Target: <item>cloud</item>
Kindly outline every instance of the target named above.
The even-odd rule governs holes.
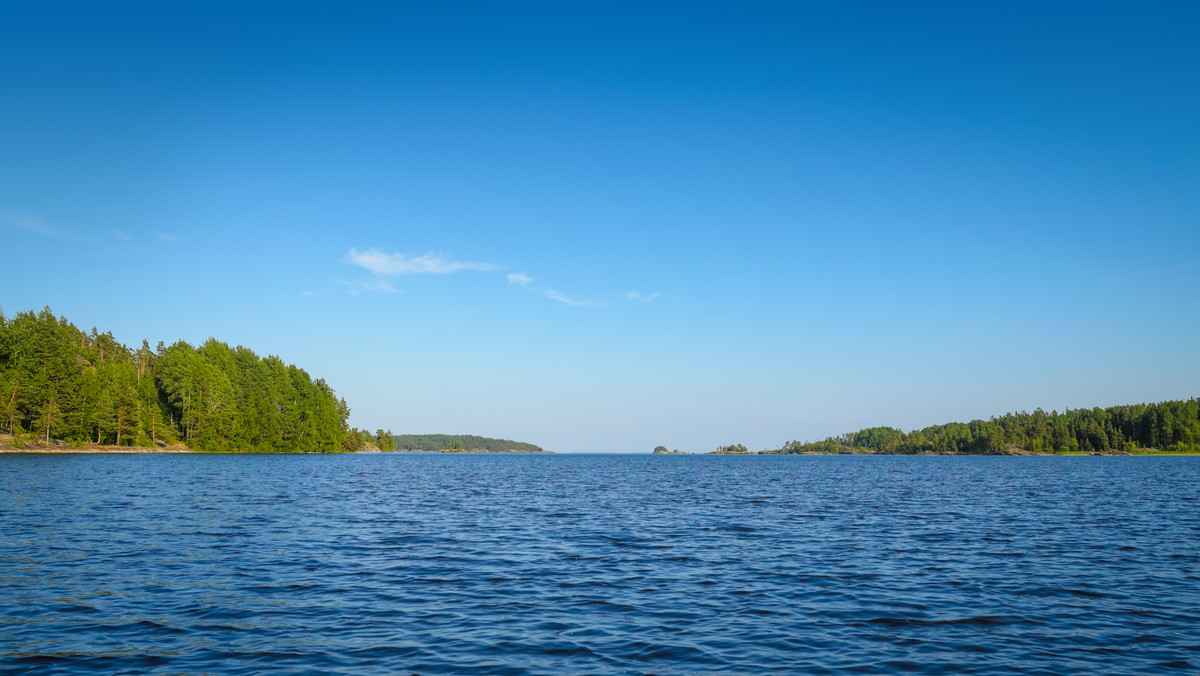
[[[417,274],[448,274],[463,270],[490,271],[498,269],[494,264],[470,261],[452,261],[432,252],[417,256],[400,253],[390,254],[382,250],[374,248],[360,252],[355,248],[351,248],[348,254],[343,258],[343,262],[358,266],[376,274],[389,276]]]
[[[169,233],[160,232],[155,234],[159,240],[165,242],[172,242],[177,239],[176,235]]]
[[[643,294],[637,291],[631,291],[624,294],[625,298],[632,300],[636,300],[649,303],[654,301],[663,295],[662,293],[657,291],[649,294]]]
[[[77,239],[75,235],[48,223],[40,215],[4,210],[0,210],[0,225],[25,231],[37,235],[59,239]]]
[[[512,273],[505,276],[509,283],[517,285],[543,297],[576,307],[594,307],[599,303],[592,301],[586,301],[574,299],[556,290],[549,288],[542,288],[538,286],[531,286],[534,278],[524,273]]]
[[[586,301],[581,301],[570,298],[563,294],[552,289],[545,289],[542,294],[547,298],[568,304],[577,307],[589,307],[594,305],[594,303]]]
[[[125,241],[130,241],[134,239],[132,235],[120,230],[110,230],[108,234],[112,238]]]
[[[376,278],[361,285],[363,290],[390,293],[394,293],[397,291],[390,281],[383,279]]]
[[[309,296],[313,296],[315,292],[311,291],[302,291],[300,292],[302,295]]]

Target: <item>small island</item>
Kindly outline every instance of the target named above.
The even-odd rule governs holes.
[[[685,451],[681,451],[677,449],[673,450],[669,450],[664,446],[659,445],[653,450],[652,454],[692,454],[691,452]]]
[[[751,454],[747,447],[741,444],[734,444],[727,446],[719,446],[716,451],[709,452],[708,454],[729,455],[749,455]]]

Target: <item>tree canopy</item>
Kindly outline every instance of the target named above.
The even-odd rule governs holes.
[[[9,319],[0,314],[0,427],[14,434],[37,432],[47,439],[64,439],[79,445],[88,443],[144,446],[180,441],[197,450],[259,452],[330,452],[342,449],[349,409],[322,378],[314,380],[304,371],[273,356],[262,358],[243,346],[233,348],[211,337],[198,348],[182,341],[152,350],[145,339],[136,350],[125,346],[108,333],[81,330],[46,307],[40,313],[23,312]]]
[[[414,451],[422,451],[431,452],[436,451],[457,450],[466,452],[477,451],[489,452],[546,453],[541,447],[530,443],[470,435],[423,434],[390,435],[390,449],[380,446],[381,450]]]
[[[905,433],[892,427],[873,427],[816,442],[789,441],[778,451],[784,453],[892,453],[985,454],[1005,452],[1013,449],[1037,453],[1084,452],[1094,453],[1121,452],[1149,449],[1173,452],[1200,452],[1200,398],[1186,400],[1085,409],[1046,413],[1040,408],[1031,413],[1023,411],[966,423],[952,422]]]

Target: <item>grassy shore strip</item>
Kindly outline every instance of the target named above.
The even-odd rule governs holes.
[[[15,453],[64,454],[75,453],[110,454],[182,453],[193,453],[192,449],[182,444],[176,443],[169,444],[161,443],[157,446],[121,446],[90,443],[73,445],[58,439],[51,440],[48,444],[43,438],[31,438],[25,435],[18,437],[10,434],[0,433],[0,453]]]
[[[167,454],[194,453],[191,449],[184,447],[143,447],[100,445],[93,445],[80,447],[62,446],[36,446],[32,445],[19,448],[11,446],[0,445],[0,454]]]

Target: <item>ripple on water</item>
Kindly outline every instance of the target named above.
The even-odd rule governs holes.
[[[1152,673],[1195,670],[1200,638],[1199,458],[981,458],[514,456],[402,454],[322,457],[256,456],[11,456],[0,463],[0,671],[7,673],[260,673],[265,670],[319,673],[750,673],[770,671],[817,673]]]

